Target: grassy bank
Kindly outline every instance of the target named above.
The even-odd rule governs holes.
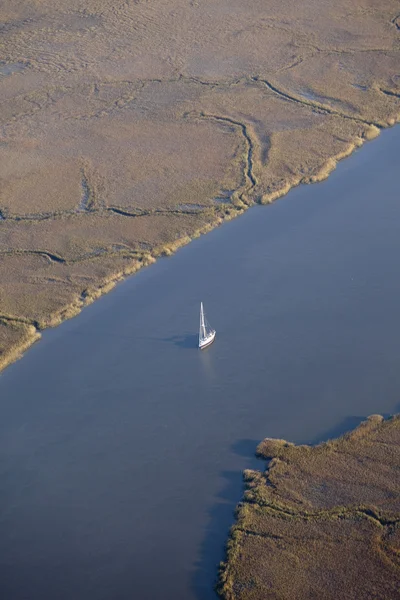
[[[271,203],[297,185],[320,181],[330,174],[338,162],[385,127],[395,124],[400,116],[398,2],[390,0],[370,11],[363,0],[323,1],[317,16],[313,0],[306,0],[297,7],[280,2],[252,2],[164,0],[128,3],[88,0],[83,11],[72,1],[6,2],[2,2],[4,26],[0,42],[0,179],[0,316],[4,323],[0,331],[1,365],[9,364],[37,335],[16,334],[10,328],[21,322],[39,331],[72,316],[127,275],[163,255],[169,255],[195,237],[236,216],[255,203]]]
[[[268,462],[266,472],[245,471],[246,490],[243,501],[237,508],[237,522],[232,528],[227,550],[227,559],[220,569],[219,592],[224,600],[293,599],[323,598],[327,600],[341,598],[360,600],[371,598],[389,599],[397,597],[400,586],[400,482],[398,471],[400,460],[400,416],[386,420],[376,415],[371,417],[352,432],[336,440],[331,440],[314,447],[294,445],[283,440],[266,439],[257,447],[257,455]]]

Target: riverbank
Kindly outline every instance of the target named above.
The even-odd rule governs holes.
[[[400,205],[398,201],[399,128],[391,128],[340,165],[329,178],[317,186],[299,186],[284,199],[267,207],[255,206],[236,219],[185,246],[168,259],[161,260],[124,281],[72,319],[42,333],[42,339],[17,363],[4,370],[0,378],[2,417],[0,427],[0,495],[7,499],[7,510],[2,512],[0,554],[5,557],[2,598],[20,600],[31,597],[68,599],[81,595],[90,600],[109,600],[111,589],[123,600],[176,598],[215,600],[213,587],[235,509],[243,494],[242,471],[260,468],[253,454],[258,442],[266,436],[302,443],[318,443],[355,427],[366,414],[397,414],[400,388],[400,326],[398,318],[399,281],[398,272]],[[209,351],[199,352],[195,344],[200,300],[219,336]]]
[[[305,599],[316,596],[326,599],[346,598],[359,600],[372,597],[383,598],[397,598],[400,582],[400,485],[398,473],[400,458],[400,416],[385,420],[379,416],[372,416],[353,431],[336,440],[330,440],[315,447],[295,445],[283,440],[265,439],[257,448],[257,457],[268,461],[266,471],[245,471],[246,492],[237,512],[237,522],[232,529],[227,554],[227,561],[221,565],[219,589],[221,597],[227,600],[281,598]]]
[[[0,314],[0,372],[5,368],[20,358],[27,349],[41,338],[41,331],[47,328],[57,326],[67,319],[74,317],[98,298],[112,290],[118,282],[135,273],[140,269],[153,263],[160,257],[170,256],[180,248],[224,223],[240,215],[253,204],[249,202],[244,203],[242,194],[236,191],[236,202],[232,201],[232,206],[208,211],[209,221],[199,229],[195,230],[190,236],[179,237],[176,241],[160,245],[152,251],[134,252],[134,260],[128,250],[124,256],[126,264],[122,270],[115,272],[111,269],[110,273],[105,279],[96,281],[88,288],[83,289],[79,296],[75,296],[70,303],[53,313],[49,314],[44,313],[39,320],[26,317],[6,314]],[[346,158],[366,141],[373,139],[379,134],[379,128],[371,127],[365,131],[364,138],[359,138],[346,149],[328,160],[314,176],[308,181],[299,178],[291,183],[285,183],[282,189],[263,195],[261,204],[269,204],[284,196],[294,187],[303,183],[316,183],[325,180],[336,167],[337,162]],[[39,251],[38,255],[54,260],[48,257],[48,253]],[[12,256],[14,252],[7,252],[3,256]],[[16,255],[26,254],[15,251]]]
[[[360,0],[326,5],[318,17],[311,1],[298,8],[284,4],[244,3],[184,2],[180,0],[159,0],[155,3],[89,3],[82,12],[71,3],[5,4],[0,67],[0,95],[2,99],[0,151],[0,174],[3,183],[0,195],[0,370],[38,338],[40,331],[73,316],[123,278],[258,203],[270,203],[298,184],[318,181],[329,175],[339,160],[395,122],[400,116],[398,4],[393,0],[372,11]]]

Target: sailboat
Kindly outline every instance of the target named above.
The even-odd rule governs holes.
[[[210,345],[214,340],[216,335],[216,331],[212,329],[207,321],[205,316],[203,307],[203,303],[201,301],[200,310],[200,317],[199,340],[199,348],[203,349]]]

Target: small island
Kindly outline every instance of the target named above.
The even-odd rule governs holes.
[[[333,600],[394,599],[400,596],[400,415],[386,420],[375,414],[353,431],[336,440],[331,440],[313,447],[304,445],[298,446],[282,440],[266,439],[257,447],[257,456],[268,461],[266,472],[245,471],[246,489],[243,502],[238,507],[236,525],[232,528],[227,553],[227,561],[220,566],[219,594],[226,600],[315,599]]]

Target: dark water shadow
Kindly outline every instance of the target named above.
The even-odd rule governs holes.
[[[388,416],[400,415],[400,403],[399,403],[394,407],[394,411],[388,415],[387,416],[390,417]],[[385,415],[385,414],[382,415],[386,417],[384,418],[387,418]]]
[[[171,343],[177,346],[182,348],[193,349],[198,347],[198,334],[189,333],[191,334],[175,335],[167,338],[163,338],[161,341]]]
[[[182,348],[198,348],[198,334],[191,333],[179,335],[176,335],[164,338],[149,336],[139,336],[132,334],[123,335],[119,332],[100,330],[102,331],[91,331],[90,335],[92,339],[104,339],[105,337],[110,338],[117,338],[120,340],[131,340],[137,342],[141,341],[144,342],[161,342],[175,345]],[[75,337],[86,337],[87,333],[76,330],[70,333]]]
[[[208,512],[209,520],[203,541],[201,545],[199,560],[195,564],[195,568],[190,585],[197,600],[214,600],[218,598],[215,588],[218,576],[218,564],[225,559],[225,551],[230,529],[235,522],[235,510],[237,505],[243,497],[244,486],[242,469],[233,471],[222,471],[220,475],[224,481],[224,485],[217,497],[217,501]],[[260,440],[243,439],[234,443],[231,448],[236,455],[248,458],[244,468],[262,468],[262,462],[255,457],[255,451]]]
[[[254,457],[254,463],[257,464],[257,460],[255,456],[256,449],[258,445],[262,440],[244,439],[243,440],[239,440],[232,444],[231,449],[235,454],[243,457],[248,458]]]
[[[334,426],[312,440],[303,442],[312,446],[330,440],[336,439],[349,432],[357,428],[362,422],[367,420],[369,415],[364,416],[351,416],[347,417]],[[378,412],[385,420],[400,412],[400,403],[395,406],[393,412],[390,413]]]
[[[304,443],[306,443],[313,446],[326,441],[338,438],[346,433],[351,431],[360,425],[361,422],[365,421],[367,417],[363,416],[348,416],[337,424],[331,428],[319,435],[311,441],[309,440]]]

